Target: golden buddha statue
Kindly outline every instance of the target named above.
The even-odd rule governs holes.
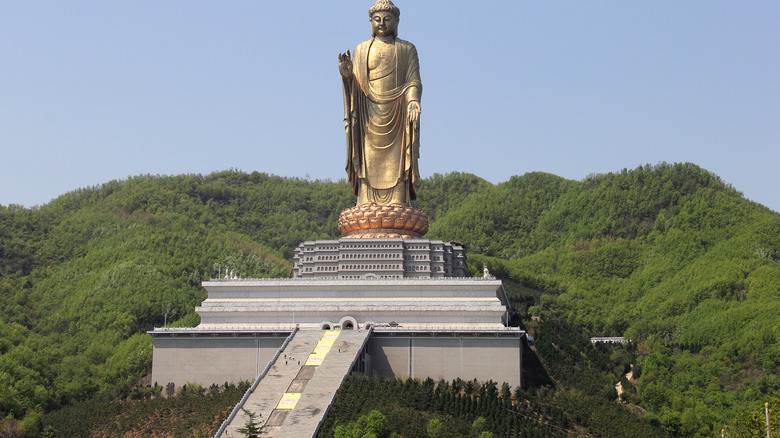
[[[345,111],[344,116],[347,139],[347,162],[346,169],[358,206],[368,204],[410,206],[410,201],[416,198],[420,178],[418,169],[420,100],[422,89],[417,51],[414,45],[396,37],[400,11],[390,0],[378,0],[369,11],[373,38],[356,45],[353,58],[348,51],[339,55],[339,68],[342,75]]]
[[[344,117],[347,142],[347,161],[346,170],[353,192],[357,197],[357,206],[343,211],[339,218],[339,230],[348,238],[419,238],[428,231],[427,215],[409,203],[417,197],[420,178],[417,163],[419,155],[419,136],[420,100],[422,89],[417,51],[414,45],[396,37],[400,11],[390,0],[378,0],[369,10],[373,38],[357,45],[352,56],[349,51],[339,54],[339,69],[342,77],[344,104]]]

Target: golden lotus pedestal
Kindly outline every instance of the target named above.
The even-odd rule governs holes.
[[[428,230],[428,218],[426,213],[421,210],[407,206],[384,206],[373,204],[349,208],[342,211],[339,217],[338,224],[339,231],[347,238],[387,238],[420,239]]]

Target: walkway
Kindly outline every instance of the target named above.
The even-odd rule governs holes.
[[[283,353],[271,367],[266,377],[261,380],[256,390],[248,399],[244,407],[248,411],[259,414],[255,420],[260,424],[265,424],[263,437],[293,438],[313,437],[335,396],[336,392],[357,358],[370,332],[366,331],[359,332],[352,330],[331,331],[313,330],[300,330],[295,335]],[[236,431],[246,424],[248,416],[241,410],[221,437],[226,438],[237,438],[243,436]]]

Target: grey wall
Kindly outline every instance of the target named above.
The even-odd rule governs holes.
[[[521,385],[522,343],[521,338],[461,335],[457,336],[379,336],[375,334],[369,339],[366,375],[381,377],[400,377],[444,379],[449,381],[459,377],[465,380],[477,379],[482,382],[491,379],[498,383],[506,382],[514,387]],[[164,386],[172,381],[178,388],[187,383],[195,383],[205,386],[243,380],[252,381],[264,368],[284,341],[286,337],[206,337],[179,336],[175,337],[158,337],[154,339],[152,382]]]
[[[285,337],[228,338],[222,337],[207,338],[182,336],[173,338],[155,338],[154,343],[152,374],[152,384],[157,383],[163,387],[171,381],[179,388],[185,384],[193,382],[207,387],[213,383],[220,384],[227,382],[236,383],[242,380],[252,381],[264,368],[284,341]]]
[[[480,381],[492,380],[498,383],[506,382],[515,387],[521,385],[522,343],[520,338],[496,338],[467,336],[407,337],[381,337],[373,336],[369,342],[369,350],[372,370],[367,374],[379,377],[399,377],[426,378],[452,380],[459,377],[465,380],[471,380],[476,378]]]

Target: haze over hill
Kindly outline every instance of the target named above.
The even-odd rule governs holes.
[[[745,410],[780,394],[780,214],[748,200],[716,176],[694,164],[661,164],[572,181],[545,173],[529,173],[496,185],[464,172],[425,178],[416,206],[428,212],[432,221],[428,239],[457,239],[468,246],[470,273],[476,273],[484,263],[504,281],[514,305],[514,320],[533,332],[546,330],[530,318],[561,322],[571,340],[591,335],[625,335],[638,342],[635,372],[639,389],[627,398],[648,411],[646,419],[679,436],[708,436]],[[193,308],[206,297],[199,283],[227,266],[243,277],[289,276],[291,250],[302,240],[338,237],[335,220],[341,210],[355,203],[346,183],[280,177],[254,172],[225,171],[208,175],[140,176],[69,192],[36,209],[0,207],[0,369],[8,378],[0,379],[0,415],[21,419],[102,393],[120,396],[150,368],[151,341],[144,331],[163,324],[192,325],[199,323]],[[561,354],[540,344],[541,359]],[[585,348],[572,340],[571,349]],[[561,361],[545,361],[548,368]]]

